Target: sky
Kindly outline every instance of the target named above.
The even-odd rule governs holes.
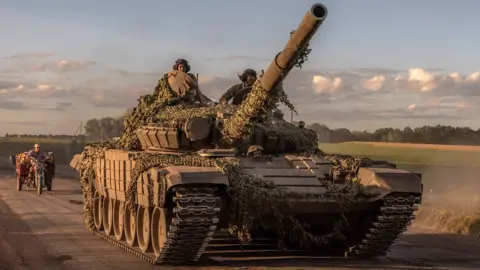
[[[285,45],[290,31],[296,28],[314,1],[250,0],[235,1],[205,0],[145,0],[141,1],[111,0],[94,1],[88,0],[1,0],[0,5],[0,31],[3,35],[0,45],[0,136],[6,133],[53,134],[73,134],[82,122],[94,117],[119,116],[129,107],[136,106],[139,95],[151,93],[162,74],[169,71],[177,58],[187,58],[194,73],[199,73],[201,92],[216,100],[228,87],[239,82],[237,75],[247,68],[266,69],[273,58]],[[477,50],[480,39],[478,33],[480,1],[411,0],[387,1],[323,0],[329,14],[310,43],[312,51],[303,68],[292,71],[284,84],[285,91],[298,112],[293,119],[322,123],[332,128],[346,128],[358,130],[372,130],[387,126],[398,127],[442,124],[480,128],[480,122],[475,119],[480,114],[480,55]]]

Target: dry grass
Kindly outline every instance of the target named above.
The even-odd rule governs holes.
[[[476,175],[480,175],[480,146],[438,145],[430,144],[392,143],[376,142],[347,142],[339,143],[319,144],[320,149],[329,152],[370,157],[374,159],[393,161],[402,167],[423,168],[424,200],[417,214],[416,224],[430,227],[443,232],[473,235],[480,238],[480,181]],[[466,165],[472,166],[467,169]]]
[[[479,184],[455,189],[447,193],[434,194],[424,193],[424,202],[421,206],[417,214],[417,218],[416,222],[420,224],[430,226],[439,231],[458,234],[473,235],[480,238],[480,195],[476,194]]]
[[[439,231],[457,234],[472,235],[480,238],[480,213],[469,213],[461,211],[452,211],[447,209],[437,208],[422,208],[418,211],[417,216],[418,222],[423,225],[426,225],[435,229]]]

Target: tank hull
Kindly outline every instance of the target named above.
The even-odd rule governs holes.
[[[234,207],[228,191],[232,184],[231,179],[216,167],[182,166],[175,165],[150,168],[139,175],[137,179],[132,178],[140,152],[113,150],[106,151],[102,157],[95,160],[95,176],[94,187],[90,192],[95,201],[93,208],[94,232],[104,239],[155,264],[184,264],[195,263],[205,252],[214,254],[228,246],[234,249],[240,249],[238,238],[225,232],[232,222],[229,210]],[[358,174],[361,185],[369,188],[369,196],[359,197],[344,210],[332,191],[332,187],[342,191],[349,186],[347,181],[334,181],[328,178],[334,164],[330,161],[321,157],[306,157],[288,154],[274,157],[270,156],[243,157],[239,159],[243,171],[261,181],[272,183],[288,195],[277,203],[281,213],[290,215],[309,225],[309,232],[318,236],[330,233],[343,215],[348,221],[348,226],[341,231],[347,238],[347,243],[336,247],[336,255],[361,256],[383,256],[392,243],[409,225],[422,193],[421,176],[382,163],[359,168]],[[254,219],[253,239],[250,243],[242,244],[242,248],[253,250],[258,247],[258,237],[265,240],[265,235],[271,235],[270,244],[271,252],[280,252],[271,245],[279,240],[274,231],[261,225],[262,220]],[[289,249],[308,253],[323,251],[314,244],[307,247],[285,238]],[[71,166],[78,168],[79,156]],[[134,205],[127,205],[133,195]],[[136,183],[134,191],[130,190],[132,182]],[[264,211],[265,216],[275,213]],[[222,157],[210,157],[211,161]]]

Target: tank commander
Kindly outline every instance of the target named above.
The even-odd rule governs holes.
[[[254,83],[257,79],[257,74],[255,70],[251,69],[247,69],[241,74],[243,75],[238,75],[239,79],[240,79],[241,83],[231,86],[222,96],[219,101],[222,104],[227,104],[229,101],[231,99],[238,93],[243,89],[249,87],[253,86]],[[243,101],[251,90],[251,89],[249,90],[245,92],[243,97],[241,100]],[[236,104],[234,105],[238,105],[240,104]]]
[[[206,105],[205,104],[205,100],[203,95],[199,88],[197,80],[193,74],[189,73],[190,67],[187,60],[183,59],[177,59],[170,72],[167,72],[168,82],[173,91],[177,93],[183,103],[189,104],[193,104],[197,99],[202,106]]]

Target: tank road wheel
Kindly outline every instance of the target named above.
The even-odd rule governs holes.
[[[124,230],[125,238],[127,243],[130,247],[135,246],[137,242],[136,229],[136,218],[133,213],[130,209],[127,204],[124,204]]]
[[[113,212],[114,200],[108,199],[110,198],[105,197],[103,201],[103,224],[104,230],[107,235],[112,235],[113,233]]]
[[[96,229],[98,230],[102,230],[103,228],[103,198],[98,191],[96,191],[94,197],[94,203],[93,207],[94,215],[94,224]]]
[[[144,252],[150,251],[151,247],[151,241],[150,237],[151,233],[150,231],[151,225],[150,221],[151,219],[151,210],[149,207],[139,206],[137,212],[137,232],[138,244],[141,251]]]
[[[155,207],[153,211],[151,223],[151,231],[152,245],[154,253],[156,257],[160,256],[165,245],[167,238],[167,232],[170,226],[171,222],[171,217],[170,213],[168,209],[164,208]]]
[[[124,238],[124,226],[125,216],[125,202],[115,201],[114,205],[113,218],[113,226],[115,238],[119,241],[123,240]]]

